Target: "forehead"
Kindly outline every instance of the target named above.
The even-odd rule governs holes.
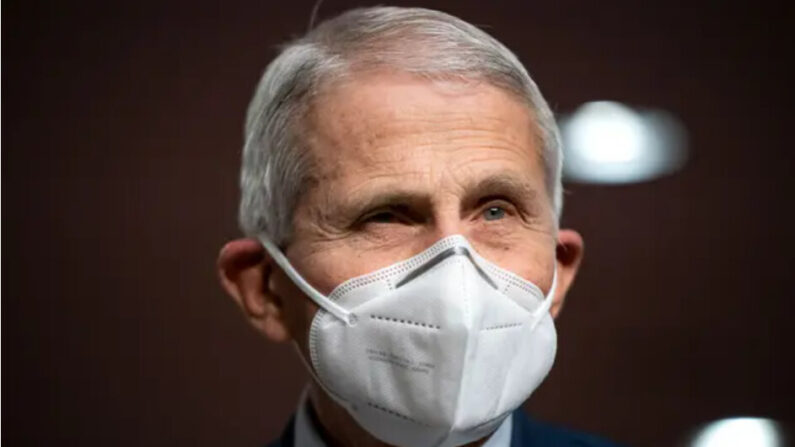
[[[467,80],[431,80],[408,74],[381,71],[351,76],[324,89],[316,98],[307,115],[307,135],[313,157],[318,162],[319,175],[326,178],[350,174],[361,169],[376,170],[384,164],[391,169],[400,169],[394,164],[419,155],[428,163],[444,163],[444,158],[456,157],[464,162],[471,159],[492,158],[505,161],[512,158],[529,174],[537,175],[540,159],[533,118],[526,104],[505,91],[486,82]]]

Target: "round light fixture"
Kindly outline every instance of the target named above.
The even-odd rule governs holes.
[[[762,418],[743,417],[719,420],[706,425],[695,437],[692,442],[691,447],[783,447],[783,443],[777,423],[773,420]]]
[[[587,183],[629,183],[650,180],[673,172],[682,167],[686,159],[686,140],[684,128],[670,113],[655,109],[635,110],[620,103],[609,101],[597,101],[583,104],[572,115],[561,118],[561,129],[564,147],[564,179],[572,181]]]

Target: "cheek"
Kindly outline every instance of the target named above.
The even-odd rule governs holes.
[[[551,288],[553,278],[554,260],[551,256],[535,257],[530,262],[526,262],[522,265],[517,264],[517,269],[513,271],[523,278],[539,286],[542,290],[547,291]]]
[[[500,239],[494,239],[490,237],[475,239],[475,247],[481,255],[500,267],[514,273],[546,290],[551,286],[552,274],[555,261],[555,248],[554,243],[550,243],[546,237],[539,237],[531,239],[513,234]]]
[[[515,272],[525,279],[540,287],[545,293],[551,288],[553,279],[553,274],[555,267],[555,252],[554,245],[551,249],[544,246],[532,254],[525,263],[516,262],[516,268]]]
[[[273,275],[271,281],[272,290],[276,293],[281,301],[282,321],[291,336],[306,353],[307,341],[309,328],[314,317],[318,310],[318,306],[301,291],[281,270],[276,270]]]
[[[376,237],[370,234],[358,234],[335,240],[315,242],[301,245],[295,244],[291,249],[290,256],[294,266],[318,291],[327,296],[338,286],[346,281],[401,261],[424,249],[422,238],[417,237],[416,231],[402,232],[400,236],[395,235],[380,237]]]

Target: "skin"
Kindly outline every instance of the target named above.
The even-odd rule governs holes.
[[[316,166],[312,181],[295,208],[293,237],[283,250],[294,267],[322,293],[327,294],[344,281],[416,255],[446,235],[463,234],[482,256],[538,285],[546,294],[551,286],[554,264],[558,267],[559,283],[550,313],[556,318],[583,256],[583,240],[574,230],[557,229],[554,211],[544,184],[544,173],[533,120],[528,108],[503,90],[479,81],[432,81],[405,74],[381,71],[358,74],[327,88],[315,101],[306,119],[306,136]],[[217,262],[222,285],[256,329],[273,342],[295,342],[308,360],[307,335],[318,307],[293,284],[254,239],[238,239],[223,246]],[[310,387],[310,402],[329,446],[385,446],[360,427],[313,382]],[[470,444],[481,445],[486,439]]]

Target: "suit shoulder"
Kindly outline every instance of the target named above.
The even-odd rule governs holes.
[[[537,446],[542,447],[621,447],[621,445],[595,435],[574,430],[535,420],[529,417],[521,410],[517,410],[514,414],[514,426],[511,447]]]
[[[279,438],[268,443],[265,447],[294,447],[294,437],[295,415],[292,415]]]

